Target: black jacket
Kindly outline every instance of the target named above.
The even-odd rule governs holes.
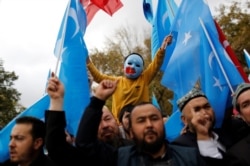
[[[226,156],[227,162],[227,166],[250,166],[250,155],[249,157],[250,151],[250,127],[248,127],[248,135],[247,135],[238,142],[235,144],[230,148],[229,148]]]
[[[45,140],[46,148],[51,159],[57,164],[61,166],[71,166],[69,165],[76,166],[82,166],[87,165],[87,151],[86,153],[79,150],[74,146],[66,142],[65,128],[66,126],[65,112],[63,111],[46,111],[45,113],[46,133],[46,138]]]
[[[84,151],[88,151],[89,153],[88,158],[92,164],[97,166],[108,165],[106,166],[116,165],[117,153],[118,148],[124,146],[130,145],[134,143],[130,141],[122,138],[119,138],[116,145],[111,145],[98,140],[97,137],[98,130],[99,124],[101,120],[102,114],[102,109],[105,103],[105,101],[99,100],[99,99],[95,97],[91,97],[90,103],[86,108],[83,115],[79,125],[77,134],[75,142],[77,147],[82,150]]]
[[[38,158],[33,161],[29,166],[56,166],[55,162],[50,159],[49,157],[42,153],[38,156]],[[4,163],[0,164],[0,166],[18,166],[18,164],[12,163],[11,164],[10,160],[5,161]]]

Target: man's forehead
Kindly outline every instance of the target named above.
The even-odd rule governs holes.
[[[250,89],[246,89],[246,90],[242,92],[239,96],[239,97],[245,95],[249,94],[250,93]],[[250,96],[249,95],[249,97],[250,97]]]
[[[243,92],[239,95],[238,99],[237,99],[239,104],[243,102],[248,101],[250,98],[250,89],[247,89],[247,90]]]
[[[11,134],[16,135],[25,134],[30,133],[31,128],[31,124],[16,124],[12,129],[12,130]]]
[[[102,110],[103,114],[105,114],[108,115],[106,114],[112,115],[112,114],[108,109],[104,109]]]
[[[140,105],[135,107],[132,112],[132,116],[131,114],[132,118],[134,116],[146,116],[150,114],[155,114],[160,115],[160,111],[154,106],[151,104],[143,104],[145,105]]]
[[[107,117],[112,117],[113,119],[113,117],[112,113],[108,110],[106,109],[101,110],[103,111],[102,117],[104,118]]]

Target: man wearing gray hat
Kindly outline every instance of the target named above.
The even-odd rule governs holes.
[[[242,118],[245,123],[245,126],[244,126],[237,130],[239,130],[244,131],[243,136],[244,134],[243,138],[230,148],[227,153],[227,161],[228,161],[227,165],[232,166],[250,166],[250,156],[249,158],[250,150],[250,84],[248,83],[243,83],[239,85],[238,86],[233,97],[233,99],[232,103],[234,107],[239,113],[240,117]],[[242,134],[242,132],[238,134]]]
[[[223,144],[219,140],[219,136],[213,131],[213,127],[215,123],[215,117],[213,109],[210,104],[205,94],[201,90],[194,88],[189,92],[177,101],[177,105],[182,113],[181,118],[185,126],[185,132],[175,139],[172,144],[192,147],[196,147],[199,151],[201,156],[208,165],[224,165],[225,161],[224,156],[226,150]]]

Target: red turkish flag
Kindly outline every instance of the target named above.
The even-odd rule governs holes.
[[[214,20],[217,30],[219,34],[219,38],[220,42],[223,46],[231,59],[245,82],[249,82],[248,78],[242,67],[237,58],[229,43],[226,38],[223,32],[217,22]]]
[[[124,5],[122,3],[120,0],[90,0],[91,2],[107,13],[111,16]]]
[[[124,5],[122,3],[120,0],[80,0],[80,3],[84,6],[87,16],[87,25],[89,24],[97,12],[101,9],[105,12],[111,16]]]
[[[101,9],[92,3],[88,5],[87,6],[85,9],[85,10],[87,17],[87,25],[89,25],[89,24],[92,20],[95,15],[95,14]]]

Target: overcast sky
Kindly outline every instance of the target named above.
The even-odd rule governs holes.
[[[68,0],[0,0],[0,57],[4,62],[3,66],[6,71],[14,71],[19,78],[15,83],[15,88],[22,94],[20,103],[25,107],[29,107],[41,98],[45,91],[45,87],[49,69],[53,71],[55,70],[56,60],[53,54],[53,52],[57,35]],[[142,0],[122,0],[124,6],[111,17],[102,11],[98,12],[90,24],[87,28],[84,38],[88,49],[95,47],[100,49],[102,48],[105,37],[112,35],[117,28],[123,25],[130,25],[133,27],[145,29],[146,26],[150,27],[150,25],[145,19],[142,10]],[[213,13],[215,7],[227,0],[208,0],[209,5],[212,12]],[[176,2],[179,4],[180,0]]]

